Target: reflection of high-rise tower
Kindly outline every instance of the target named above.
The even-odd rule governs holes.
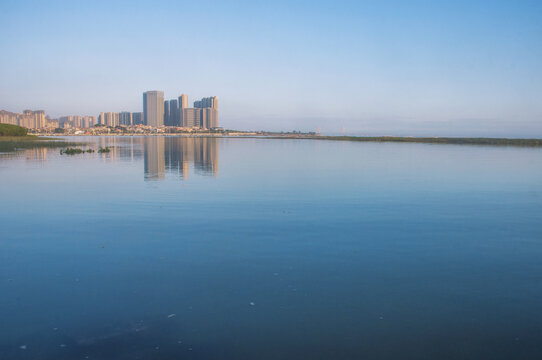
[[[26,160],[33,161],[38,161],[45,162],[47,159],[47,149],[48,148],[45,147],[41,148],[37,148],[25,150],[24,153],[26,157]]]
[[[144,162],[144,166],[145,178],[152,180],[163,179],[165,176],[165,156],[164,137],[150,137],[145,139],[144,147],[145,151]]]
[[[210,168],[213,176],[216,177],[218,176],[218,139],[214,138],[208,138],[209,148],[208,152]]]
[[[182,154],[181,155],[181,174],[183,178],[187,179],[189,175],[189,165],[192,160],[193,162],[194,154],[194,138],[185,138],[181,143]]]
[[[196,173],[204,175],[211,175],[216,176],[218,172],[218,155],[217,138],[195,138],[196,141],[194,145],[194,166]]]
[[[187,179],[189,175],[189,165],[191,162],[197,175],[209,175],[216,176],[218,172],[218,138],[212,138],[155,137],[144,138],[145,160],[145,175],[147,179],[163,179],[165,172],[177,173],[182,179]]]

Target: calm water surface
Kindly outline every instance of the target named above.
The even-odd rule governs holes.
[[[186,139],[167,137],[75,138],[89,142],[88,147],[114,146],[109,154],[59,155],[58,150],[34,150],[0,156],[0,359],[542,359],[542,150],[529,148],[254,139]]]

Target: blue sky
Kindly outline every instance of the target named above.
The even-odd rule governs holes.
[[[362,134],[527,136],[542,137],[542,1],[536,1],[230,1],[12,1],[0,0],[0,108],[19,112],[26,108],[43,109],[52,116],[72,114],[95,115],[101,111],[141,111],[142,91],[155,89],[164,90],[166,98],[175,98],[181,93],[188,93],[190,103],[203,96],[218,95],[220,100],[220,122],[227,128],[288,130],[293,129]]]

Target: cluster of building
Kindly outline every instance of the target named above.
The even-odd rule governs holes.
[[[148,91],[143,94],[143,112],[102,112],[98,117],[98,124],[114,127],[121,125],[127,126],[140,125],[144,125],[157,128],[164,126],[203,129],[213,129],[218,127],[218,98],[215,96],[202,99],[194,102],[194,108],[188,108],[188,98],[186,94],[179,95],[178,99],[164,100],[164,93],[161,91]]]
[[[63,116],[58,119],[58,127],[63,128],[90,128],[96,124],[96,116],[82,116],[74,115],[72,116]],[[55,119],[51,121],[56,121]]]
[[[45,112],[42,110],[33,111],[31,110],[24,110],[23,113],[15,113],[2,110],[0,112],[0,123],[4,123],[16,125],[28,128],[43,128],[47,127],[48,123],[46,119]]]
[[[143,94],[143,120],[144,124],[155,127],[167,126],[171,126],[187,128],[212,129],[218,127],[218,99],[216,96],[204,98],[194,102],[194,108],[188,108],[188,98],[186,94],[182,94],[178,98],[164,101],[164,93],[161,91],[148,91]]]
[[[98,124],[114,127],[121,125],[127,126],[138,125],[144,125],[143,120],[143,116],[141,112],[101,112],[98,118]]]
[[[164,91],[148,91],[143,94],[143,112],[101,112],[98,117],[73,115],[60,117],[56,119],[50,119],[43,110],[26,110],[22,113],[12,113],[4,110],[0,111],[0,123],[7,123],[17,125],[31,129],[48,129],[62,128],[66,129],[73,128],[77,129],[90,128],[98,124],[111,127],[124,126],[144,125],[156,128],[167,126],[194,129],[213,129],[218,128],[218,98],[214,96],[195,101],[192,108],[188,108],[188,98],[186,94],[181,94],[178,99],[164,100]]]
[[[57,119],[50,119],[43,110],[38,110],[34,111],[30,110],[24,110],[23,113],[15,113],[2,110],[0,112],[0,123],[12,124],[31,129],[53,129],[61,127],[62,128],[90,128],[96,124],[96,118],[93,116],[80,116],[76,115],[72,116],[64,116]]]

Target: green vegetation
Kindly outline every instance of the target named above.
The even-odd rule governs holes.
[[[77,143],[67,142],[61,140],[49,138],[43,138],[33,135],[28,135],[28,131],[26,128],[9,124],[0,124],[0,152],[10,152],[23,149],[41,148],[43,147],[54,148],[78,145]]]
[[[22,137],[27,136],[28,131],[26,128],[15,125],[2,123],[1,125],[0,123],[0,136],[4,137],[5,136]]]
[[[0,136],[0,152],[12,152],[18,150],[38,148],[44,148],[42,147],[53,148],[63,148],[69,146],[77,146],[82,144],[71,142],[67,142],[62,140],[50,138],[38,137],[34,135],[27,135],[25,136]]]
[[[80,154],[84,152],[83,150],[78,148],[73,148],[69,147],[64,150],[61,149],[60,152],[61,156],[63,154],[71,155]]]
[[[534,147],[542,147],[542,139],[520,139],[498,138],[462,138],[440,137],[367,137],[345,136],[303,136],[295,138],[308,139],[333,140],[338,141],[378,142],[420,143],[437,144],[450,144],[473,145],[509,146]],[[276,138],[285,138],[283,137],[273,137]]]
[[[54,131],[55,134],[62,134],[66,131],[62,128],[55,128]]]
[[[96,152],[92,149],[83,150],[79,148],[73,148],[69,147],[64,150],[62,149],[60,150],[60,154],[72,155],[86,153],[92,153]]]
[[[104,147],[106,148],[99,147],[101,148],[97,151],[100,153],[108,153],[110,152],[110,148],[108,147]]]

